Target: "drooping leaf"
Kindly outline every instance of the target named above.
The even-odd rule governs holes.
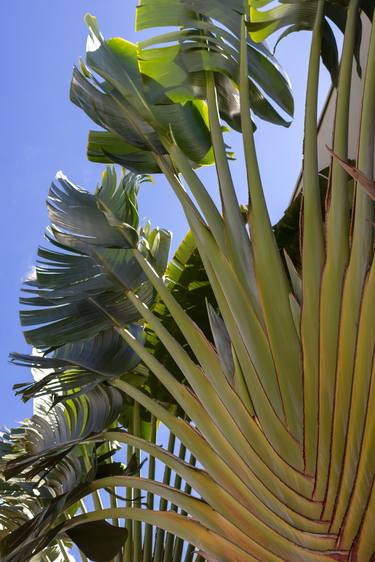
[[[291,33],[303,30],[313,30],[318,0],[305,0],[300,2],[284,0],[275,6],[265,10],[259,10],[269,4],[271,0],[260,1],[256,0],[250,0],[250,20],[247,25],[251,36],[254,41],[263,41],[276,32],[285,27],[286,28],[278,38],[276,45],[284,38]],[[321,54],[323,62],[330,74],[333,85],[337,84],[339,67],[337,43],[329,20],[334,24],[344,33],[346,21],[348,1],[338,2],[331,0],[327,0],[324,7],[325,17],[322,32],[322,39]],[[356,34],[357,38],[354,54],[357,66],[357,72],[361,77],[360,54],[360,46],[362,31],[362,25],[361,18],[357,18],[356,25]],[[360,7],[370,19],[373,15],[364,1],[360,3]]]
[[[135,199],[142,177],[127,173],[117,186],[115,172],[110,169],[104,174],[102,187],[93,195],[75,186],[62,175],[58,175],[56,183],[52,185],[47,202],[51,224],[47,237],[56,249],[39,248],[39,261],[34,273],[25,283],[25,295],[20,302],[32,308],[21,312],[21,321],[24,326],[38,326],[25,332],[26,340],[37,348],[57,347],[74,341],[86,339],[89,347],[93,345],[94,339],[102,332],[109,334],[113,324],[108,316],[113,316],[122,326],[139,320],[139,315],[127,298],[126,289],[136,290],[142,300],[150,304],[155,296],[133,254],[133,249],[137,248],[145,254],[159,271],[164,271],[168,257],[170,234],[160,229],[144,231],[138,227],[138,216]],[[72,346],[66,353],[72,354]]]
[[[91,338],[81,340],[63,345],[44,355],[37,354],[29,355],[13,353],[9,356],[14,364],[45,370],[46,374],[42,379],[30,384],[19,384],[15,386],[17,393],[22,394],[26,401],[36,395],[41,395],[45,392],[59,394],[68,392],[78,388],[86,391],[100,383],[113,378],[132,373],[139,363],[139,358],[113,328],[100,332]],[[144,342],[145,335],[141,326],[133,324],[127,328],[140,342]]]
[[[86,112],[91,119],[106,131],[92,131],[89,136],[88,157],[95,162],[114,162],[138,172],[160,172],[155,156],[167,154],[163,144],[163,136],[170,134],[195,167],[214,163],[206,112],[206,71],[214,72],[221,117],[234,129],[241,130],[238,85],[239,41],[237,37],[241,21],[242,4],[228,10],[219,2],[207,3],[183,0],[174,0],[173,6],[149,0],[138,4],[137,29],[174,25],[181,29],[143,42],[137,46],[121,38],[104,39],[100,33],[96,19],[88,14],[85,19],[89,28],[86,61],[74,70],[71,88],[71,100]],[[252,111],[261,118],[284,126],[289,124],[274,106],[274,104],[291,116],[293,112],[293,101],[289,82],[272,55],[265,46],[256,45],[249,38],[249,87]],[[175,44],[161,47],[166,42]],[[99,74],[101,81],[94,76]]]
[[[223,73],[229,77],[238,89],[239,81],[238,71],[239,61],[239,41],[241,18],[244,13],[244,3],[240,0],[229,3],[218,0],[173,0],[173,2],[153,0],[140,0],[138,4],[136,26],[138,30],[155,27],[175,26],[180,28],[173,38],[169,34],[158,36],[139,45],[161,44],[170,38],[176,43],[175,52],[174,79],[182,90],[189,87],[189,77],[185,82],[181,80],[183,73],[187,74],[192,71],[211,70]],[[288,80],[281,70],[277,62],[265,45],[257,45],[248,37],[248,50],[249,76],[254,89],[251,94],[252,108],[256,114],[259,106],[259,115],[268,120],[262,113],[263,98],[258,88],[267,93],[274,102],[290,115],[293,115],[293,101]],[[199,67],[190,68],[192,59]],[[168,71],[168,65],[162,74],[163,78]],[[160,56],[169,52],[161,49]],[[235,103],[238,109],[238,98]],[[158,61],[157,55],[155,61],[156,65]],[[221,117],[226,118],[224,113]]]
[[[26,471],[32,476],[56,464],[56,453],[60,461],[81,442],[89,436],[97,433],[110,426],[118,417],[123,406],[122,394],[111,387],[100,386],[81,396],[70,399],[63,404],[59,403],[52,407],[41,403],[39,407],[40,412],[33,415],[31,419],[25,421],[23,426],[11,435],[14,444],[4,471],[5,478],[10,478]],[[52,451],[50,456],[48,451]]]
[[[149,151],[134,146],[125,142],[120,136],[115,133],[107,131],[89,131],[87,151],[88,159],[93,162],[104,163],[108,164],[113,163],[126,167],[130,170],[142,173],[159,173],[160,169],[155,160],[153,154]]]
[[[135,169],[136,162],[140,159],[142,171],[150,172],[158,171],[152,154],[165,154],[165,150],[159,138],[160,134],[168,134],[171,125],[175,137],[187,151],[187,155],[198,164],[212,163],[212,156],[208,156],[211,146],[207,124],[198,102],[191,100],[186,104],[174,104],[166,97],[159,99],[157,104],[152,103],[139,71],[136,53],[136,46],[120,38],[104,41],[99,31],[95,18],[87,15],[86,20],[90,32],[87,51],[87,65],[106,81],[99,83],[88,70],[81,64],[81,71],[74,69],[71,87],[71,100],[80,107],[99,125],[108,131],[112,136],[94,133],[88,149],[90,157],[92,153],[94,160],[98,161],[102,153],[107,160],[120,163],[131,169]],[[195,145],[185,144],[185,138],[197,136]],[[154,112],[161,118],[158,122],[158,132],[154,127],[156,122]],[[169,118],[168,112],[173,113],[174,119]]]
[[[63,555],[61,549],[71,548],[72,542],[65,537],[61,537],[57,543],[53,536],[42,546],[44,558],[39,554],[32,554],[38,542],[38,538],[43,532],[44,524],[49,525],[63,512],[55,511],[61,509],[66,502],[57,500],[58,496],[65,497],[78,488],[89,478],[89,471],[87,466],[83,461],[82,455],[76,454],[68,454],[55,466],[51,467],[42,480],[37,476],[29,480],[19,477],[13,477],[4,481],[2,465],[6,466],[7,456],[11,454],[15,446],[10,435],[20,434],[19,427],[7,434],[3,434],[1,443],[3,451],[0,463],[1,468],[0,487],[0,549],[1,559],[16,562],[23,562],[32,558],[32,562],[47,559],[51,561],[61,562]],[[77,507],[73,505],[70,509],[70,515],[74,515]]]
[[[214,72],[220,113],[223,119],[234,129],[241,130],[238,88],[239,84],[239,41],[235,36],[205,17],[206,12],[211,13],[208,4],[194,2],[195,15],[186,21],[177,15],[172,25],[181,26],[180,31],[165,34],[139,43],[139,61],[141,72],[156,81],[161,81],[169,98],[176,101],[184,101],[198,98],[207,99],[205,71]],[[260,50],[249,40],[248,46],[250,102],[252,110],[261,118],[279,124],[288,125],[261,91],[266,92],[274,102],[290,115],[293,115],[293,102],[288,81],[281,71],[276,61],[264,46]],[[153,20],[153,25],[158,26],[166,25],[162,10],[158,10],[157,16]],[[177,45],[155,48],[149,48],[154,45],[173,42]],[[139,15],[139,28],[150,27],[149,20],[145,25]],[[238,27],[241,20],[240,14],[236,14]],[[144,7],[148,10],[151,2],[146,2]],[[220,20],[221,15],[216,14],[216,19]]]

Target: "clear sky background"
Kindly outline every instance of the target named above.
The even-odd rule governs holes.
[[[25,405],[13,395],[12,384],[28,381],[31,377],[27,370],[8,364],[9,351],[27,352],[28,348],[23,339],[18,317],[18,301],[22,280],[33,265],[38,244],[43,243],[43,233],[48,221],[45,200],[50,183],[57,171],[61,170],[77,184],[90,190],[96,189],[103,166],[86,161],[86,143],[88,130],[92,125],[89,119],[69,101],[69,86],[73,66],[84,53],[87,33],[82,17],[88,11],[97,16],[101,30],[106,37],[122,36],[131,41],[138,40],[134,30],[135,0],[0,0],[2,84],[0,92],[1,127],[0,172],[1,191],[0,254],[1,258],[0,279],[1,316],[0,321],[0,426],[13,426],[32,412],[30,404]],[[299,33],[291,36],[280,44],[276,55],[291,79],[296,103],[295,119],[289,129],[258,122],[256,140],[268,204],[273,222],[279,219],[287,205],[300,169],[303,131],[303,111],[310,33]],[[174,195],[164,180],[156,175],[155,183],[143,185],[140,201],[140,215],[155,224],[173,231],[175,248],[186,232],[186,223]],[[239,135],[233,135],[227,140],[235,150],[238,158],[232,167],[241,202],[246,202],[245,176]],[[216,178],[213,169],[206,169],[201,173],[212,192],[216,193]],[[327,73],[322,70],[320,107],[324,101],[329,85]]]

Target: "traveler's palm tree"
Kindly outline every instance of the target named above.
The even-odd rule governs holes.
[[[82,559],[138,561],[318,561],[341,560],[371,562],[375,552],[375,460],[373,436],[375,431],[374,325],[375,273],[373,260],[375,112],[375,30],[372,24],[363,81],[363,98],[354,118],[360,121],[357,162],[348,161],[349,115],[352,74],[358,71],[360,23],[373,16],[373,2],[295,2],[264,10],[269,2],[253,0],[250,8],[240,0],[140,0],[137,15],[137,28],[175,26],[179,29],[135,45],[120,39],[103,40],[94,17],[86,17],[90,32],[86,62],[74,73],[70,97],[105,131],[89,133],[88,159],[120,164],[130,169],[117,186],[114,171],[109,167],[98,192],[90,196],[59,176],[48,197],[53,250],[42,249],[35,277],[27,281],[24,303],[33,307],[21,315],[24,324],[35,327],[25,337],[39,351],[31,356],[14,354],[14,361],[36,368],[36,382],[18,388],[25,400],[33,396],[38,412],[25,426],[4,439],[4,489],[1,509],[12,515],[0,547],[3,560],[10,562],[52,558],[51,548],[67,559],[66,541],[70,539],[80,548]],[[268,49],[258,42],[285,25],[287,32],[312,28],[306,104],[302,196],[295,200],[279,225],[272,229],[265,202],[255,149],[252,114],[277,124],[287,124],[282,112],[292,115],[293,107],[288,83]],[[140,175],[162,171],[182,204],[191,231],[165,272],[169,243],[168,232],[139,227],[135,197]],[[317,158],[317,98],[321,55],[338,85],[330,169],[322,175]],[[249,195],[248,207],[239,207],[220,120],[242,133]],[[194,168],[215,163],[222,209],[217,208]],[[338,72],[329,18],[345,32]],[[157,446],[160,423],[170,431],[168,447]],[[23,494],[23,519],[13,505],[16,494]],[[127,449],[127,468],[117,458],[122,445]],[[146,476],[140,466],[142,457],[150,460]],[[157,466],[165,465],[161,483]],[[42,491],[37,503],[34,489]]]

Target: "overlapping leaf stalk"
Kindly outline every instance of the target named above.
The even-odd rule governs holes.
[[[73,80],[73,100],[106,129],[101,138],[126,137],[114,127],[114,116],[126,120],[126,133],[139,135],[132,142],[143,150],[140,169],[144,170],[144,158],[165,175],[182,204],[215,299],[216,311],[209,307],[212,339],[203,331],[165,283],[157,268],[138,246],[132,249],[132,259],[164,304],[183,337],[175,337],[141,293],[116,276],[134,313],[145,320],[184,378],[178,378],[170,365],[146,346],[104,302],[99,305],[105,319],[172,396],[179,408],[178,416],[148,392],[124,377],[108,379],[111,388],[121,392],[161,421],[203,467],[194,468],[179,456],[132,432],[114,429],[84,438],[87,443],[115,441],[150,454],[187,483],[188,494],[167,482],[156,482],[152,466],[148,478],[121,474],[91,481],[89,491],[120,486],[158,496],[178,509],[159,510],[146,506],[113,507],[75,516],[60,526],[60,533],[110,518],[148,524],[147,557],[151,557],[149,525],[159,526],[154,553],[160,560],[162,530],[167,532],[163,560],[176,560],[177,544],[171,550],[169,539],[173,534],[194,545],[205,560],[242,561],[371,561],[375,552],[375,538],[370,529],[375,516],[375,458],[371,441],[374,431],[374,322],[373,201],[359,183],[354,186],[354,203],[349,202],[351,180],[339,162],[346,161],[349,130],[349,100],[358,27],[361,4],[354,0],[345,7],[345,35],[339,73],[333,151],[337,156],[330,167],[325,208],[321,209],[321,184],[317,159],[317,99],[327,3],[323,1],[296,3],[297,8],[313,7],[312,35],[306,103],[300,257],[281,255],[268,215],[258,166],[250,110],[256,111],[248,62],[253,49],[273,60],[251,41],[263,28],[268,35],[268,21],[258,20],[255,29],[242,2],[175,0],[172,7],[161,0],[142,0],[138,12],[138,26],[179,25],[179,31],[158,40],[178,42],[174,51],[156,51],[155,60],[166,60],[184,71],[181,82],[164,84],[185,102],[187,85],[193,88],[184,62],[186,37],[199,64],[191,71],[203,74],[199,95],[208,103],[201,129],[209,131],[208,151],[215,162],[222,207],[219,211],[193,168],[207,161],[191,154],[171,106],[168,113],[151,103],[143,89],[148,80],[137,74],[145,56],[140,48],[140,63],[135,67],[127,45],[119,40],[104,41],[93,18],[86,19],[91,27],[87,65],[105,81],[100,84],[86,66]],[[219,73],[229,78],[237,88],[249,193],[247,220],[241,215],[222,132],[221,117],[231,124],[221,106]],[[364,75],[357,168],[369,181],[373,180],[375,115],[372,105],[375,94],[375,25],[366,22],[370,35]],[[98,117],[98,86],[117,112]],[[125,551],[125,560],[141,559],[138,540]],[[234,48],[237,57],[229,60],[237,69],[234,75],[226,67],[228,45]],[[96,158],[117,161],[119,156],[100,147]],[[101,254],[103,271],[110,271],[110,259]],[[366,15],[373,15],[365,3]],[[226,36],[225,45],[216,46]]]

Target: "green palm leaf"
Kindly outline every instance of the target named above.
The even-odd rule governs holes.
[[[54,466],[54,455],[57,449],[60,459],[88,436],[97,433],[110,426],[118,417],[123,405],[123,400],[120,392],[115,392],[110,388],[102,386],[89,391],[83,396],[75,397],[68,400],[63,404],[57,404],[50,410],[50,403],[42,401],[37,411],[29,421],[25,421],[23,427],[10,435],[13,442],[12,452],[7,455],[8,461],[4,473],[7,478],[17,475],[33,466],[30,476],[40,473],[42,469],[46,469],[50,466]],[[53,457],[48,458],[50,449]]]
[[[137,14],[137,30],[153,27],[172,26],[179,27],[179,31],[169,33],[145,40],[139,44],[140,70],[164,86],[167,94],[172,100],[182,100],[200,97],[206,100],[206,83],[204,71],[214,71],[220,112],[223,119],[236,130],[241,130],[240,111],[238,94],[239,82],[239,47],[238,32],[240,27],[242,7],[241,2],[227,8],[222,2],[203,2],[180,0],[175,0],[172,5],[148,0],[144,0],[139,3]],[[263,91],[289,115],[293,115],[293,101],[288,80],[281,71],[275,59],[264,45],[258,46],[249,39],[248,46],[249,60],[248,64],[250,99],[251,108],[257,116],[269,121],[286,125],[287,123],[269,102],[262,92]],[[149,49],[154,45],[173,42],[177,45]]]
[[[1,546],[2,561],[19,562],[42,551],[44,555],[62,548],[62,543],[54,540],[67,516],[72,516],[84,506],[81,500],[90,493],[90,484],[95,477],[136,474],[139,469],[135,460],[126,468],[120,463],[112,463],[111,459],[117,448],[111,448],[103,455],[100,446],[81,445],[88,437],[92,437],[113,424],[124,409],[124,401],[121,393],[110,387],[101,386],[89,391],[83,396],[75,397],[51,407],[51,399],[38,399],[34,404],[34,415],[19,428],[13,430],[3,438],[3,451],[2,462],[5,466],[3,473],[6,480],[0,489],[0,519],[8,520]],[[122,549],[127,531],[103,522],[97,525],[77,527],[76,531],[68,534],[84,553],[96,551],[95,561],[109,561]],[[57,522],[56,531],[51,531],[51,521]],[[87,533],[91,536],[91,550],[86,541]]]
[[[314,26],[315,16],[319,0],[307,0],[296,2],[284,1],[280,4],[267,10],[258,10],[271,3],[271,0],[250,0],[250,19],[248,26],[253,41],[263,41],[276,31],[286,27],[278,39],[275,48],[280,40],[292,33],[302,30],[312,30]],[[349,2],[346,0],[342,2],[326,1],[324,7],[325,17],[322,29],[321,56],[324,64],[330,73],[333,85],[337,85],[339,70],[339,61],[338,50],[334,33],[332,27],[332,23],[344,33]],[[356,32],[357,36],[354,53],[357,65],[357,71],[361,76],[360,49],[362,30],[362,22],[358,16],[356,23]],[[360,2],[360,8],[372,19],[372,10],[367,0]]]
[[[116,191],[116,177],[113,171],[107,170],[102,187],[95,196],[79,189],[60,174],[52,186],[47,201],[51,223],[47,236],[58,251],[43,248],[39,250],[39,262],[34,275],[25,282],[25,296],[20,301],[33,309],[21,311],[21,323],[26,326],[44,324],[25,333],[26,340],[36,347],[52,347],[94,336],[103,330],[108,330],[112,325],[100,310],[106,308],[123,323],[131,323],[138,320],[139,316],[127,299],[118,280],[130,288],[136,289],[148,303],[153,301],[153,292],[142,271],[137,264],[131,251],[137,246],[150,257],[161,272],[165,268],[170,238],[169,233],[157,230],[147,234],[141,229],[137,231],[138,219],[134,205],[134,198],[139,180],[136,176],[121,181]],[[109,198],[115,209],[106,206]],[[75,210],[71,213],[66,211],[71,208]],[[115,193],[111,198],[111,191]]]
[[[173,133],[182,145],[193,162],[204,164],[212,162],[210,139],[203,104],[197,101],[189,101],[183,105],[170,103],[165,96],[152,106],[152,110],[148,109],[149,98],[148,89],[153,93],[154,88],[152,84],[148,88],[143,87],[142,77],[138,67],[136,52],[136,46],[121,39],[104,40],[99,32],[95,18],[87,15],[86,19],[90,32],[87,54],[87,65],[106,81],[99,83],[89,71],[81,65],[82,73],[77,68],[74,73],[71,88],[71,100],[80,107],[98,124],[110,132],[110,146],[106,140],[102,149],[98,145],[98,140],[105,137],[94,134],[94,146],[89,145],[88,154],[101,152],[107,158],[113,154],[106,149],[113,149],[115,144],[114,160],[130,169],[139,169],[137,162],[142,162],[142,168],[146,172],[146,165],[150,160],[149,152],[166,153],[159,136],[168,132],[170,123],[173,123]],[[153,156],[151,159],[152,166],[147,172],[159,171]],[[189,143],[188,138],[196,137],[196,143]],[[122,115],[119,120],[118,111],[120,106]],[[173,122],[168,118],[171,113],[174,117]],[[159,123],[157,132],[154,128],[156,122]]]
[[[231,9],[229,15],[221,3],[211,5],[175,1],[172,12],[170,5],[160,7],[160,3],[139,3],[137,23],[139,29],[169,25],[178,26],[181,30],[135,45],[117,37],[106,41],[101,37],[95,17],[85,16],[90,32],[86,60],[88,68],[81,63],[81,69],[74,71],[71,89],[71,100],[107,131],[90,132],[88,148],[88,157],[97,162],[116,162],[132,170],[152,172],[161,171],[154,154],[166,154],[163,137],[170,133],[195,166],[213,164],[213,157],[205,104],[206,90],[205,70],[214,70],[221,116],[234,128],[240,130],[238,87],[239,40],[236,36],[241,20],[240,13]],[[249,40],[249,84],[252,110],[260,117],[279,124],[288,124],[268,100],[262,90],[289,115],[293,115],[293,102],[288,81],[270,52],[263,46],[256,45]],[[153,45],[174,41],[176,46],[148,48]],[[91,71],[97,73],[104,81],[98,82]],[[219,28],[211,18],[219,22]]]
[[[115,172],[109,168],[104,175],[102,187],[93,195],[77,188],[61,175],[52,187],[48,199],[49,214],[51,221],[50,240],[57,249],[39,248],[39,260],[34,277],[25,283],[27,296],[20,301],[33,309],[21,312],[21,322],[25,325],[38,325],[25,333],[26,340],[45,351],[42,355],[12,354],[12,360],[16,363],[38,368],[53,369],[46,377],[30,386],[20,386],[25,397],[48,387],[50,392],[60,390],[69,391],[79,388],[89,388],[111,377],[116,377],[131,371],[137,366],[139,359],[117,334],[103,309],[123,323],[128,324],[132,332],[141,342],[144,338],[143,329],[134,323],[140,317],[128,300],[122,284],[137,290],[147,302],[151,303],[155,295],[133,255],[133,248],[137,246],[149,257],[160,272],[164,271],[168,253],[170,239],[169,232],[139,228],[136,197],[141,177],[126,173],[117,186]]]
[[[14,387],[18,394],[22,394],[25,400],[48,393],[58,394],[62,392],[65,394],[70,391],[86,391],[107,380],[128,374],[130,377],[139,363],[139,358],[124,342],[121,338],[113,329],[101,331],[93,337],[62,345],[47,355],[30,355],[14,353],[9,356],[13,364],[44,370],[47,374],[41,380],[30,384],[19,384]],[[144,342],[145,336],[143,329],[138,325],[132,324],[128,328],[139,341]]]

